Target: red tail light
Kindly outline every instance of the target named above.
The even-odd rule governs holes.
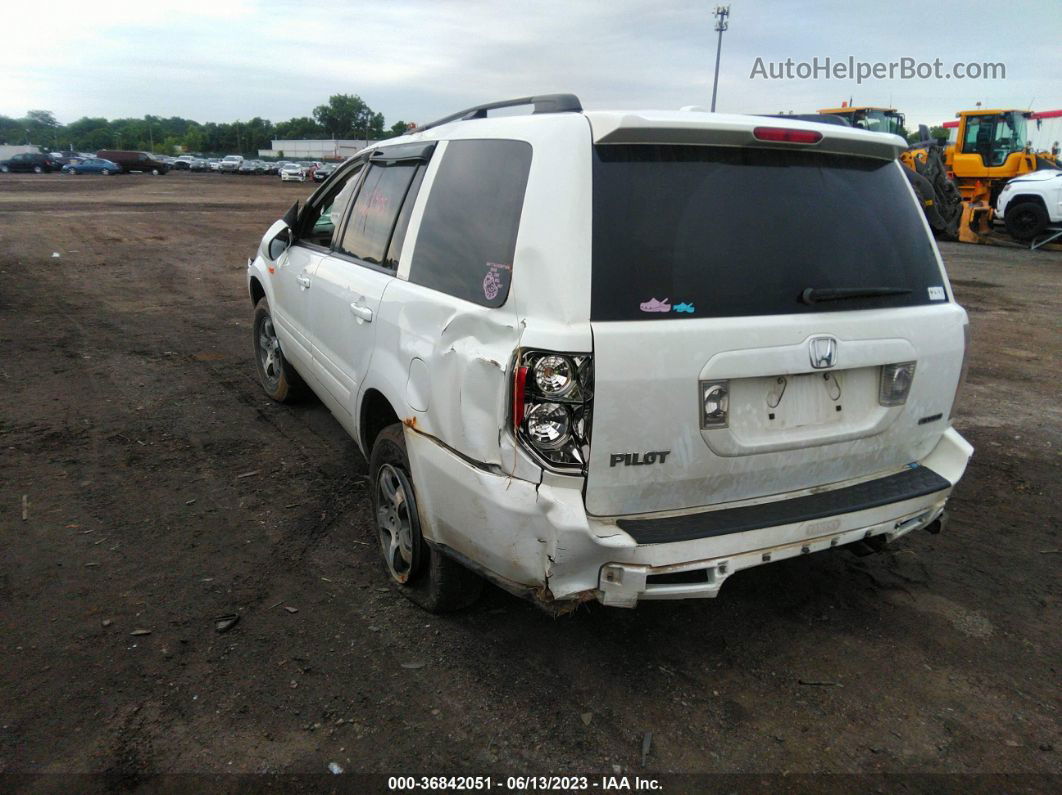
[[[523,422],[525,409],[525,401],[526,381],[529,368],[525,366],[521,366],[516,368],[514,380],[513,395],[513,423],[514,431],[518,429]]]
[[[764,141],[806,144],[815,144],[822,140],[822,133],[812,130],[805,130],[769,127],[758,127],[753,129],[753,136],[758,140]]]

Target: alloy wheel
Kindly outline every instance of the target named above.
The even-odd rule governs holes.
[[[399,583],[407,583],[417,567],[418,560],[415,504],[412,499],[412,487],[404,472],[390,464],[384,464],[378,471],[376,481],[376,517],[380,547],[391,576]]]

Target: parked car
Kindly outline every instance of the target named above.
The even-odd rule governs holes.
[[[203,158],[195,158],[190,162],[189,171],[202,173],[210,170],[209,164],[207,160]]]
[[[955,300],[938,251],[897,158],[906,144],[896,136],[813,122],[685,111],[583,111],[575,96],[534,97],[535,115],[489,117],[490,107],[529,104],[528,99],[471,109],[360,152],[267,230],[247,270],[257,368],[264,392],[282,402],[308,387],[320,397],[368,458],[370,509],[386,571],[397,589],[430,610],[452,609],[475,599],[482,577],[558,611],[589,600],[630,608],[642,600],[713,597],[735,571],[846,545],[872,552],[916,529],[941,530],[946,503],[973,450],[950,424],[965,367],[968,316]]]
[[[190,155],[183,155],[174,159],[172,163],[172,168],[175,170],[190,170],[192,163],[196,158]]]
[[[288,163],[281,168],[279,174],[281,181],[297,181],[302,182],[306,181],[307,177],[306,171],[304,167],[298,163]]]
[[[237,173],[241,164],[245,159],[239,155],[227,155],[219,163],[218,171],[225,173]]]
[[[322,182],[335,171],[336,166],[332,164],[323,164],[315,169],[313,173],[313,180],[316,182]]]
[[[47,173],[59,171],[63,165],[45,154],[27,153],[20,153],[0,162],[0,173],[17,172]]]
[[[96,153],[96,157],[112,161],[120,166],[123,172],[141,172],[156,175],[166,174],[170,169],[169,165],[157,159],[154,155],[142,151],[120,150],[101,150]]]
[[[1045,169],[1026,174],[1008,181],[1002,189],[997,199],[996,213],[1003,218],[1008,233],[1017,240],[1028,241],[1040,236],[1050,227],[1062,227],[1062,170]]]
[[[118,164],[106,159],[96,158],[89,158],[69,163],[63,166],[62,171],[68,174],[88,174],[113,175],[121,173],[121,168]]]
[[[244,175],[260,175],[264,173],[265,167],[261,161],[253,160],[244,160],[240,165],[237,172]]]
[[[57,151],[48,153],[48,157],[62,166],[75,161],[82,159],[78,153],[71,151]]]
[[[208,166],[210,171],[218,171],[221,162],[219,158],[208,158],[207,160]]]

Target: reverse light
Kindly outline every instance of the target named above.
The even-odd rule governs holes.
[[[770,127],[755,127],[752,134],[757,140],[775,142],[806,144],[815,144],[822,140],[822,133],[817,131]]]
[[[912,384],[916,366],[916,362],[906,362],[885,365],[882,367],[879,391],[879,404],[886,407],[899,406],[905,404]]]
[[[560,397],[570,392],[575,383],[575,365],[566,357],[555,355],[547,355],[538,359],[534,366],[534,374],[536,387],[545,395]]]
[[[729,395],[729,381],[708,382],[702,381],[700,385],[701,395],[701,429],[707,429],[726,428],[728,423]]]
[[[539,351],[524,351],[519,354],[514,372],[512,417],[515,436],[526,448],[546,465],[557,469],[583,469],[589,457],[593,388],[593,367],[591,354],[574,354]]]
[[[527,414],[525,425],[528,437],[536,447],[546,450],[554,450],[561,447],[570,440],[571,420],[567,406],[556,403],[533,404]]]

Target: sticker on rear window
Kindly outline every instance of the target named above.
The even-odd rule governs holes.
[[[489,270],[482,283],[484,296],[489,302],[495,300],[499,294],[504,288],[507,275],[511,270],[513,266],[503,264],[487,262],[487,266]]]
[[[927,288],[928,290],[928,299],[934,301],[943,300],[947,299],[943,286],[932,286]]]

